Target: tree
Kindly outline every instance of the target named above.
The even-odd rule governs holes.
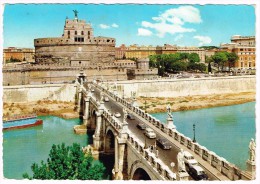
[[[187,65],[189,65],[185,62],[179,61],[175,61],[177,62],[173,62],[171,65],[171,69],[173,72],[186,71],[187,69]]]
[[[218,64],[218,68],[221,66],[223,72],[223,67],[225,63],[228,59],[226,53],[224,52],[219,52],[215,53],[212,57],[212,61],[213,59],[214,63]]]
[[[194,63],[195,63],[198,62],[196,63],[200,62],[200,59],[198,54],[196,53],[193,53],[189,54],[188,58],[189,62]]]
[[[233,67],[234,67],[235,62],[239,59],[238,58],[237,54],[232,52],[233,53],[229,53],[227,52],[226,54],[227,56],[229,68],[229,70],[230,72],[230,68]]]
[[[75,143],[71,146],[64,147],[66,146],[63,142],[62,145],[53,145],[46,163],[45,164],[42,160],[40,166],[36,163],[32,164],[31,168],[33,172],[33,176],[31,178],[26,172],[23,176],[24,178],[31,179],[40,179],[44,180],[49,179],[56,179],[63,180],[67,179],[74,180],[78,179],[79,180],[99,180],[103,179],[105,168],[102,163],[93,163],[94,160],[90,152],[85,156],[80,147],[80,145]]]

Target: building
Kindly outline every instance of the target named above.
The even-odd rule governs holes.
[[[255,62],[255,36],[242,36],[236,35],[231,37],[231,43],[229,43],[221,44],[220,48],[225,49],[229,52],[233,52],[237,54],[239,58],[237,62],[235,63],[234,68],[241,70],[242,69],[251,69],[255,70],[256,63]]]
[[[106,63],[113,62],[115,58],[115,44],[116,40],[114,38],[104,37],[94,37],[93,33],[93,29],[90,24],[83,20],[79,20],[75,12],[75,17],[72,21],[67,18],[66,17],[64,29],[62,37],[54,38],[39,38],[34,40],[35,52],[35,61],[40,64],[47,63],[58,63],[75,65],[77,64],[86,65],[92,63]]]
[[[120,45],[122,46],[116,48],[116,58],[118,59],[122,59],[124,55],[126,59],[127,58],[146,58],[150,56],[150,55],[163,54],[173,54],[178,52],[187,53],[196,53],[199,55],[200,59],[201,62],[205,62],[205,49],[201,48],[193,47],[179,47],[175,45],[164,44],[163,46],[155,46],[157,47],[151,46],[139,46],[135,44],[128,47],[124,46],[126,45]]]
[[[5,49],[4,48],[3,55],[3,60],[4,64],[5,64],[12,59],[16,59],[22,61],[20,62],[24,61],[29,62],[34,62],[34,53],[35,55],[34,49],[30,48],[19,48],[13,47],[9,47]]]

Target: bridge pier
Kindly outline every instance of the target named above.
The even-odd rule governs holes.
[[[87,98],[84,98],[85,103],[84,108],[85,106],[84,111],[83,122],[84,126],[85,124],[87,128],[89,116],[89,108],[90,100],[90,96],[87,96]]]
[[[98,111],[96,111],[96,127],[95,132],[93,136],[94,149],[95,147],[98,150],[102,150],[102,140],[104,139],[101,139],[103,135],[101,135],[102,118],[101,115],[103,114],[104,108],[104,103],[102,100],[98,108]]]

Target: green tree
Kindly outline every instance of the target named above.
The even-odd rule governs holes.
[[[188,58],[189,62],[193,63],[197,63],[200,62],[200,59],[198,54],[196,53],[193,53],[189,54]]]
[[[27,173],[23,174],[23,177],[29,179],[40,179],[44,180],[51,179],[63,180],[67,179],[74,180],[99,180],[103,179],[105,168],[102,163],[95,163],[91,153],[90,152],[85,156],[80,147],[80,145],[75,143],[71,146],[64,147],[66,146],[63,142],[62,145],[53,145],[46,163],[45,164],[42,160],[40,166],[36,163],[32,164],[31,168],[33,172],[33,176],[31,178]]]
[[[218,68],[221,67],[223,72],[223,67],[225,63],[225,61],[226,63],[228,59],[226,53],[224,52],[218,52],[216,53],[212,56],[212,61],[213,59],[214,63],[218,64]]]
[[[238,58],[237,54],[232,52],[233,53],[230,53],[226,52],[227,57],[228,61],[229,70],[230,72],[230,68],[233,67],[234,67],[235,62],[237,61],[239,57]]]
[[[171,69],[173,72],[186,71],[187,69],[187,65],[189,65],[185,62],[179,61],[175,61],[177,62],[173,62],[171,65]]]

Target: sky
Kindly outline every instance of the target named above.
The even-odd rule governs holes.
[[[66,16],[70,19],[74,19],[73,9],[78,11],[78,18],[91,23],[94,30],[94,36],[103,36],[116,38],[116,47],[125,44],[128,46],[133,44],[144,45],[154,45],[152,46],[167,44],[182,46],[204,46],[211,45],[218,46],[222,43],[230,43],[230,39],[232,35],[255,36],[256,32],[255,30],[256,26],[255,8],[251,5],[191,5],[187,4],[177,5],[142,5],[126,4],[122,5],[116,4],[112,5],[96,4],[22,4],[6,4],[4,8],[3,19],[3,47],[19,47],[34,48],[33,41],[35,38],[62,37]]]

